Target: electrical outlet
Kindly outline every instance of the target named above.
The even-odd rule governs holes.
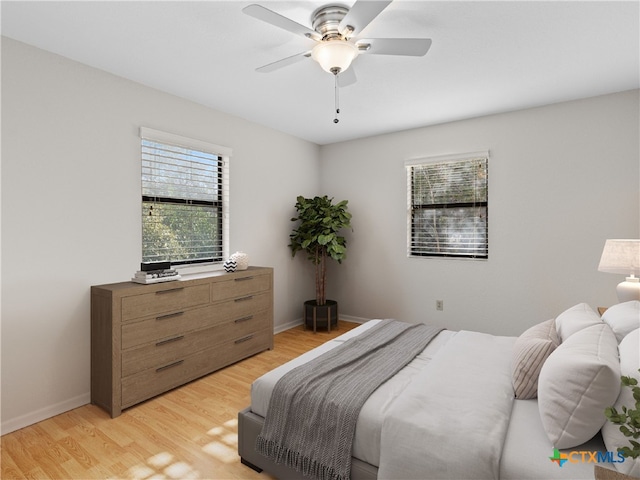
[[[443,300],[436,300],[436,310],[441,311],[443,311]]]

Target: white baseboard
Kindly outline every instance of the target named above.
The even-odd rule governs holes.
[[[341,320],[354,323],[362,324],[367,322],[371,319],[359,317],[347,315],[344,315],[340,314],[339,316],[340,320]]]
[[[4,435],[71,410],[90,403],[90,393],[89,392],[50,406],[29,413],[22,416],[4,421],[0,425],[0,435]],[[303,321],[302,317],[282,325],[279,325],[274,328],[274,335],[292,328],[302,325]],[[361,324],[366,322],[370,319],[341,314],[339,320]]]
[[[90,403],[90,392],[86,393],[64,401],[57,404],[48,406],[30,413],[11,419],[2,422],[0,426],[0,436],[12,432],[71,410]]]
[[[287,330],[298,326],[303,324],[303,320],[301,316],[300,318],[294,320],[285,324],[276,326],[274,328],[274,334],[277,334]],[[340,314],[339,317],[341,321],[345,321],[359,324],[366,323],[369,319],[347,315]]]
[[[299,318],[292,321],[282,325],[278,325],[274,327],[274,334],[277,334],[295,327],[302,325],[303,322],[302,317]]]

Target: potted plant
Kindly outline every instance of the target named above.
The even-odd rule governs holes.
[[[640,387],[637,379],[632,377],[622,375],[621,380],[622,386],[631,389],[633,397],[635,401],[635,408],[629,407],[623,405],[619,411],[614,407],[607,407],[605,410],[605,415],[609,421],[615,425],[619,425],[620,431],[625,437],[629,438],[629,446],[620,446],[617,450],[623,457],[635,459],[640,457],[640,415]],[[596,466],[595,474],[596,479],[603,480],[632,479],[632,477],[619,472],[606,469]]]
[[[297,216],[290,220],[300,222],[290,235],[290,247],[293,258],[299,250],[306,253],[308,258],[315,266],[315,277],[316,299],[305,302],[304,313],[304,320],[305,328],[312,324],[315,332],[316,325],[326,326],[330,331],[331,325],[337,325],[337,301],[326,299],[326,262],[329,257],[340,263],[346,256],[346,239],[338,233],[342,228],[350,228],[351,215],[347,210],[347,200],[336,203],[326,196],[309,198],[298,196],[296,204]]]

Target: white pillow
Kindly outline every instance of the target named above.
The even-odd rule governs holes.
[[[621,375],[633,377],[640,381],[640,374],[638,370],[640,367],[640,329],[636,329],[624,337],[619,346]],[[621,446],[630,446],[629,438],[624,436],[619,429],[619,426],[607,421],[602,428],[602,434],[605,445],[608,451],[617,452],[617,448]],[[623,463],[615,463],[616,468],[621,472],[634,477],[640,477],[640,457],[635,459],[630,458],[626,458]],[[631,388],[627,387],[622,387],[618,398],[613,406],[620,412],[623,405],[629,407],[636,407]]]
[[[614,403],[620,393],[620,367],[616,338],[609,326],[601,322],[586,328],[573,334],[548,357],[541,370],[538,383],[538,406],[544,429],[555,448],[561,449],[574,447],[588,441],[598,432],[605,422],[604,409]]]
[[[640,327],[640,301],[635,300],[614,305],[607,309],[601,319],[611,327],[618,341],[621,342],[624,337],[632,331]]]
[[[559,341],[554,321],[551,319],[531,327],[518,337],[514,345],[511,367],[513,387],[516,399],[527,399],[536,398],[539,373],[548,356],[557,348]]]
[[[586,303],[580,303],[566,310],[556,317],[556,328],[561,342],[565,341],[573,334],[585,328],[602,323],[600,316]]]

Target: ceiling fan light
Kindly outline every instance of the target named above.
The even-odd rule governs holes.
[[[351,43],[343,40],[329,40],[317,44],[312,51],[312,58],[319,63],[322,68],[327,72],[336,74],[345,71],[350,65],[359,52],[357,47]]]

